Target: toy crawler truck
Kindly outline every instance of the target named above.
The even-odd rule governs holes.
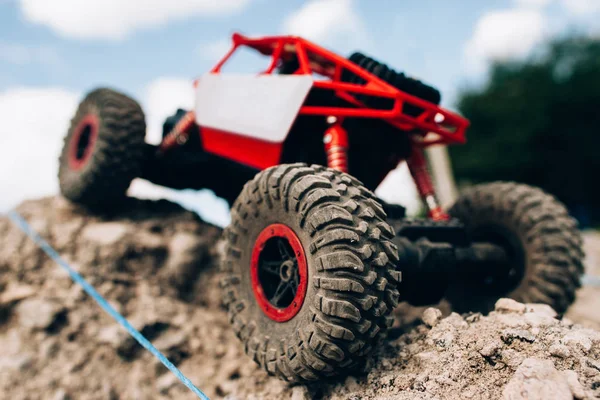
[[[299,37],[280,36],[251,39],[235,33],[232,48],[212,70],[195,81],[196,103],[194,111],[180,110],[164,123],[164,138],[158,147],[143,143],[146,129],[142,109],[132,98],[108,89],[93,90],[81,103],[69,129],[60,161],[60,187],[64,196],[91,209],[106,209],[123,200],[132,178],[138,177],[173,188],[208,188],[231,203],[231,223],[224,233],[226,248],[222,268],[223,299],[233,328],[250,356],[268,372],[290,381],[312,381],[357,370],[392,323],[391,313],[401,299],[417,305],[433,304],[445,297],[457,311],[489,311],[501,295],[522,301],[546,303],[563,313],[573,301],[582,271],[582,242],[575,223],[561,203],[539,189],[507,181],[473,186],[446,212],[438,205],[422,149],[433,144],[464,143],[468,120],[439,107],[440,92],[358,52],[346,59]],[[384,203],[372,193],[389,171],[406,161],[430,217],[423,220],[405,219],[403,207]],[[264,70],[246,75],[220,73],[223,67],[240,48],[253,49],[264,56]]]

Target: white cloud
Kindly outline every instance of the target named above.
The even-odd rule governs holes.
[[[46,25],[59,34],[68,37],[84,39],[92,38],[113,39],[119,39],[127,36],[136,30],[164,25],[170,21],[203,15],[207,16],[220,15],[238,12],[246,7],[250,0],[84,0],[19,0],[20,5],[24,18],[31,22]]]
[[[80,96],[76,93],[58,88],[15,88],[0,92],[0,121],[2,121],[2,135],[0,135],[0,147],[1,151],[0,168],[2,172],[0,204],[0,210],[6,210],[26,198],[39,197],[56,193],[57,189],[57,161],[62,146],[63,138],[68,128],[69,122],[75,111]]]
[[[577,16],[584,16],[588,14],[591,14],[600,12],[600,0],[561,0],[562,6],[569,12]]]
[[[548,34],[544,15],[539,10],[515,8],[515,9],[489,12],[483,15],[477,23],[473,35],[465,45],[464,53],[468,66],[475,71],[480,71],[490,61],[504,61],[525,56],[530,53],[533,48],[544,40]]]
[[[294,34],[319,43],[344,42],[348,43],[364,41],[366,40],[365,30],[362,21],[354,8],[354,4],[353,0],[311,0],[304,3],[302,7],[294,12],[285,19],[283,25],[283,31],[287,34]]]
[[[37,63],[56,66],[62,64],[61,59],[55,49],[51,47],[34,45],[34,46],[15,43],[3,42],[0,41],[0,60],[13,64],[22,65]]]

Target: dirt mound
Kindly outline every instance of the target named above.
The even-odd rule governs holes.
[[[422,318],[426,324],[406,325],[417,312],[411,308],[386,345],[377,350],[366,375],[306,386],[291,386],[262,372],[246,357],[239,341],[235,338],[220,303],[216,265],[220,229],[201,222],[196,215],[170,203],[133,200],[124,212],[96,217],[58,197],[23,203],[18,210],[55,249],[211,398],[243,399],[247,398],[416,399],[563,399],[600,397],[600,333],[575,325],[566,319],[559,320],[549,307],[502,300],[490,316],[452,314],[444,319],[436,309],[427,309]],[[0,394],[10,399],[118,399],[195,398],[168,370],[138,345],[29,239],[4,217],[0,222]]]

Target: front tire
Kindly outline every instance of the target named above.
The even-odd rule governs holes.
[[[391,242],[394,232],[386,222],[386,216],[373,194],[349,175],[319,166],[295,164],[269,168],[247,183],[232,208],[232,222],[223,235],[226,242],[222,278],[223,297],[233,329],[244,344],[246,353],[269,373],[288,381],[313,381],[349,372],[360,367],[371,350],[385,335],[393,320],[390,314],[398,301],[397,283],[401,277],[395,266],[398,260],[397,249]],[[287,289],[280,285],[298,281]]]
[[[123,201],[131,181],[140,174],[144,148],[144,140],[146,128],[144,114],[138,103],[125,95],[110,89],[96,89],[88,94],[80,104],[65,138],[63,149],[59,159],[59,183],[61,194],[70,200],[92,209],[106,209]]]
[[[446,296],[454,309],[459,312],[474,311],[488,312],[492,310],[498,297],[508,297],[524,303],[543,303],[549,305],[562,314],[574,300],[576,290],[580,285],[580,278],[583,273],[583,259],[582,240],[575,220],[569,216],[567,209],[552,196],[539,189],[527,185],[508,182],[497,182],[473,186],[461,196],[449,211],[450,215],[462,221],[474,241],[488,241],[504,246],[512,260],[505,276],[487,276],[484,269],[479,276],[458,276]]]

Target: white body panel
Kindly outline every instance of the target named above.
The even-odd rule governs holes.
[[[196,121],[199,125],[271,142],[280,143],[284,141],[312,85],[313,79],[307,75],[255,75],[213,74],[209,73],[202,76],[197,82],[195,107]]]

